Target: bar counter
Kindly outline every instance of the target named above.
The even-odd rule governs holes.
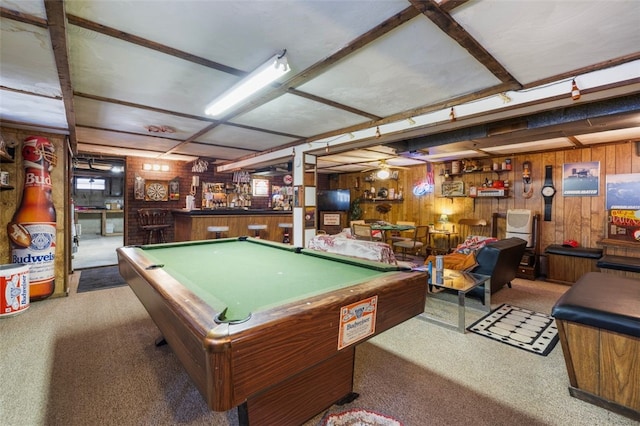
[[[267,225],[267,229],[260,232],[262,238],[274,241],[282,241],[283,235],[283,229],[278,227],[279,223],[293,223],[292,210],[287,211],[266,209],[199,209],[193,210],[175,209],[171,211],[174,222],[174,238],[175,242],[209,239],[214,237],[206,230],[210,226],[229,226],[228,236],[253,236],[253,232],[248,229],[249,224],[262,224]]]

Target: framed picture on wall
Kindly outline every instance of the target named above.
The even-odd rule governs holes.
[[[252,178],[252,195],[255,196],[269,196],[269,180],[265,179],[258,179],[254,178],[253,180]]]
[[[447,197],[464,196],[464,182],[460,181],[453,181],[449,182],[442,182],[442,197]]]
[[[180,199],[179,188],[179,178],[175,178],[169,182],[169,199],[172,200],[178,200]]]
[[[134,199],[137,200],[144,200],[145,198],[145,180],[142,176],[136,175],[134,183]]]

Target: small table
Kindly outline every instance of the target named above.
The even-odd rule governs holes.
[[[410,230],[415,229],[415,226],[407,225],[388,224],[372,223],[370,228],[373,230],[377,230],[381,231],[382,235],[382,241],[387,242],[387,236],[386,232],[389,231],[394,232],[398,232]]]
[[[441,272],[436,272],[434,268],[432,277],[428,278],[429,290],[430,294],[432,286],[434,286],[456,291],[458,296],[458,325],[451,324],[429,316],[423,312],[418,317],[426,321],[431,322],[465,333],[466,329],[465,312],[465,299],[466,293],[479,286],[484,284],[484,307],[486,311],[491,311],[490,297],[491,295],[490,276],[449,269],[445,269]]]
[[[438,254],[440,251],[443,254],[448,254],[451,250],[451,235],[457,235],[457,232],[454,232],[442,230],[437,230],[429,229],[429,248],[433,254]],[[446,250],[441,250],[436,247],[434,238],[432,236],[437,235],[445,236],[447,240]]]

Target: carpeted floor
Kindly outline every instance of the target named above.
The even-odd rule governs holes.
[[[212,412],[169,345],[158,347],[153,343],[161,334],[129,286],[76,294],[77,278],[73,275],[68,296],[36,302],[22,314],[0,319],[0,375],[7,391],[0,392],[0,409],[2,426],[85,425],[116,426],[174,425],[191,426],[229,426],[238,424],[237,411]],[[559,344],[546,358],[497,343],[474,333],[463,334],[417,319],[411,319],[359,345],[356,351],[354,390],[361,396],[347,405],[333,406],[306,422],[303,426],[317,426],[331,414],[353,409],[374,411],[393,417],[406,426],[512,426],[638,426],[637,422],[570,396],[565,362]],[[549,314],[553,305],[568,287],[557,284],[516,279],[512,288],[504,288],[492,296],[493,307],[506,303]]]
[[[79,293],[116,287],[127,285],[126,281],[120,275],[117,266],[108,266],[104,267],[92,268],[77,271],[80,273],[80,278],[77,291]]]

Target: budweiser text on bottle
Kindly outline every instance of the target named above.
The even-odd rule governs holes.
[[[46,138],[38,136],[30,136],[23,142],[22,153],[25,175],[23,196],[20,204],[7,228],[12,252],[12,263],[30,265],[30,300],[37,300],[47,298],[53,293],[55,286],[56,217],[56,213],[52,196],[52,184],[50,172],[57,162],[53,144]]]

